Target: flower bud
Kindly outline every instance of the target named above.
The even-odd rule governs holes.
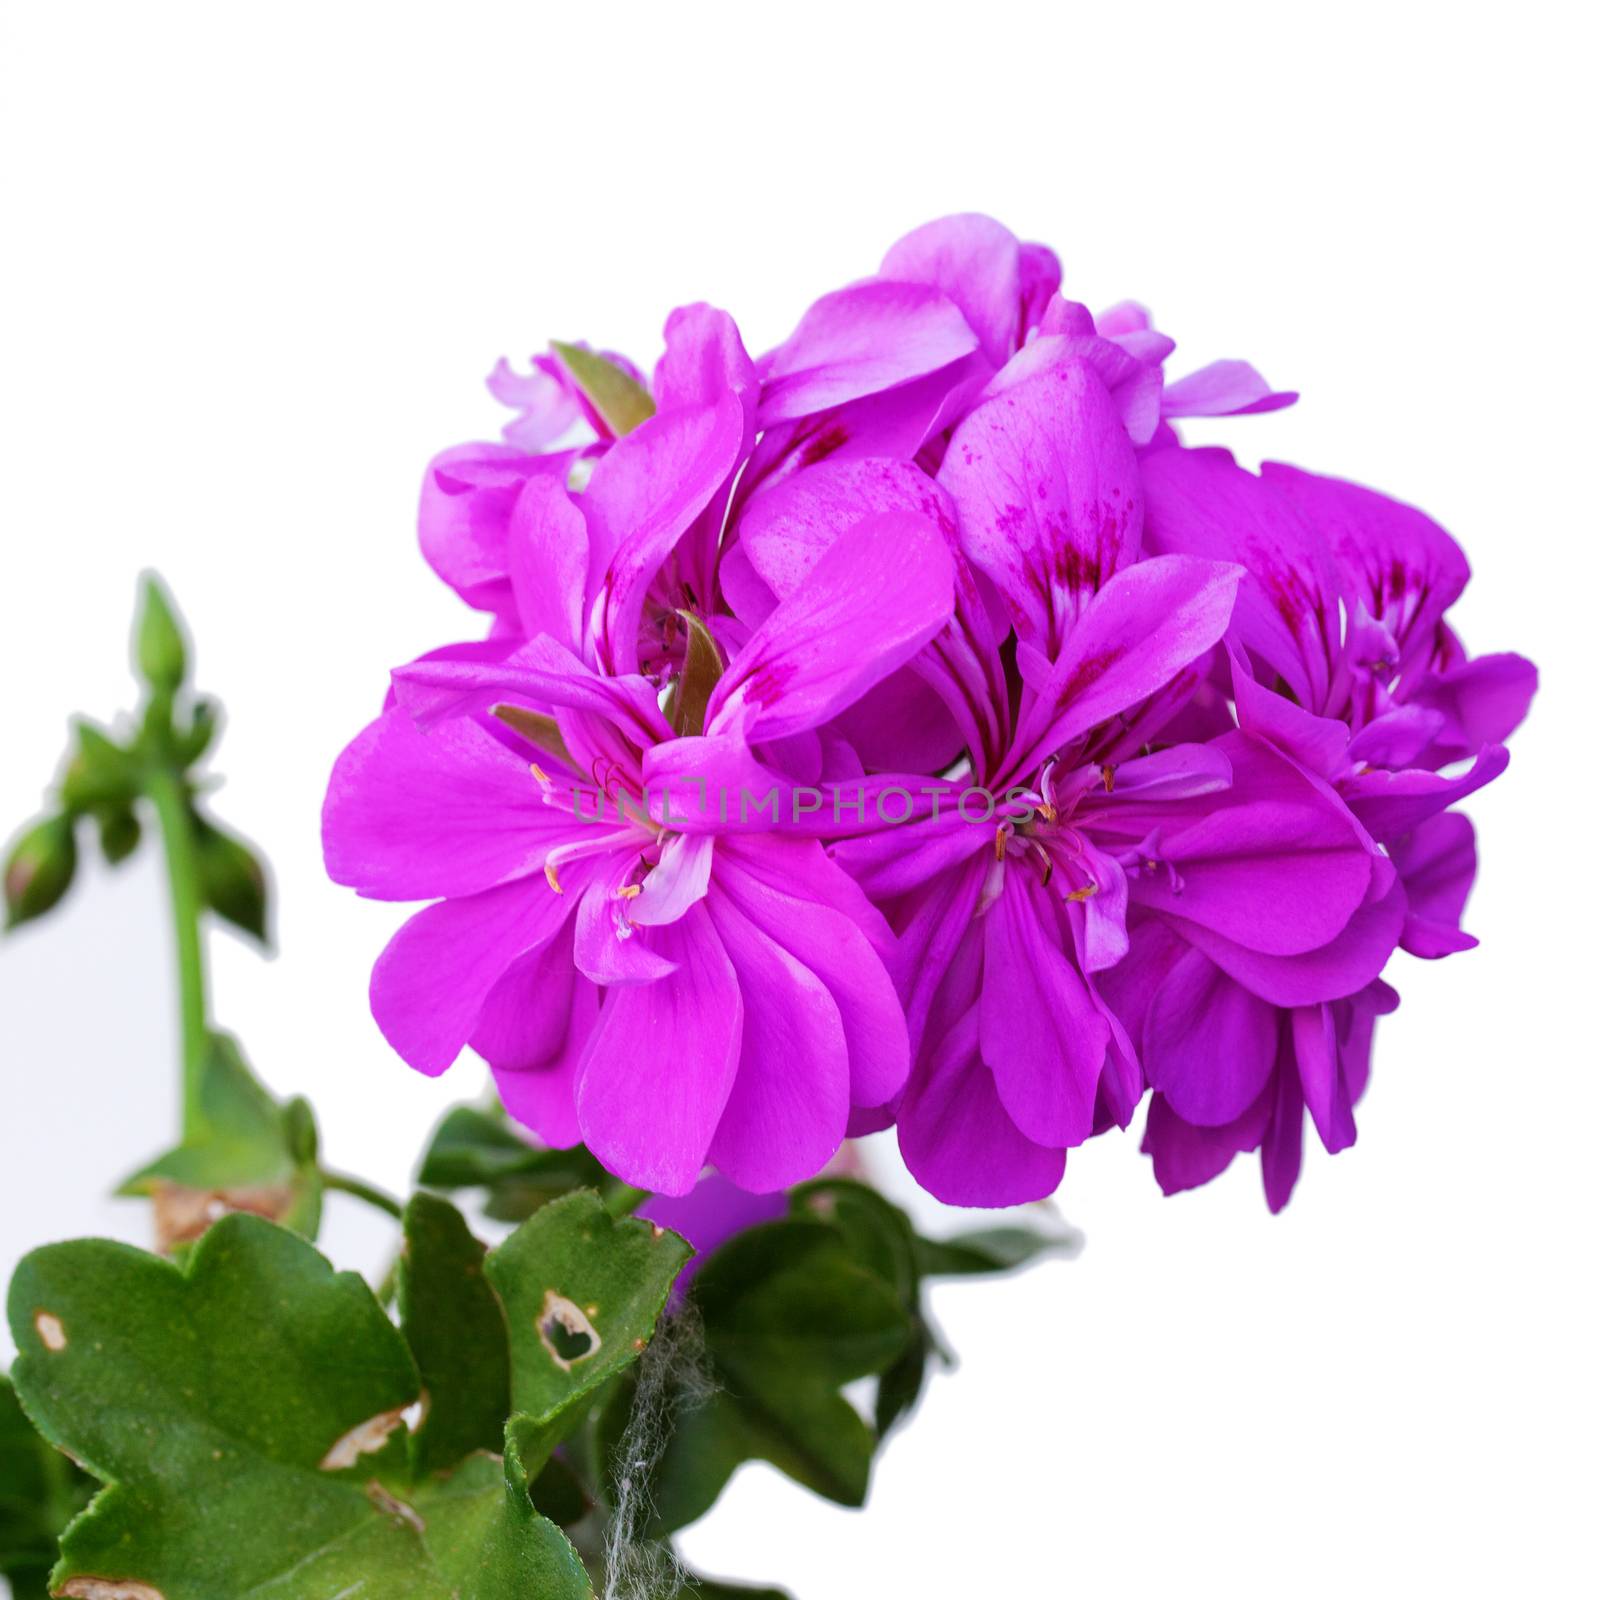
[[[59,902],[71,884],[78,863],[73,823],[68,815],[59,814],[39,820],[19,837],[8,856],[3,877],[8,929],[42,915]]]
[[[102,853],[109,864],[116,865],[131,856],[137,848],[141,837],[141,825],[132,808],[127,806],[107,806],[97,809],[95,814]]]
[[[181,685],[186,673],[186,651],[181,629],[160,583],[153,575],[145,578],[142,604],[136,630],[136,660],[140,674],[153,689],[173,694]]]

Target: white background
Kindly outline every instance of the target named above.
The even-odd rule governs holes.
[[[1252,1163],[1200,1194],[1164,1202],[1130,1133],[1074,1155],[1060,1203],[1089,1239],[1082,1257],[997,1286],[941,1289],[936,1307],[964,1361],[885,1456],[866,1517],[823,1505],[761,1467],[744,1472],[685,1548],[706,1569],[789,1583],[799,1598],[1594,1593],[1594,1266],[1594,672],[1592,37],[1577,5],[1419,6],[767,7],[148,3],[4,5],[0,48],[0,695],[0,832],[35,809],[74,707],[105,714],[131,697],[124,636],[139,569],[163,570],[197,634],[200,683],[228,703],[221,814],[267,846],[277,869],[279,959],[215,938],[215,1005],[273,1087],[314,1097],[332,1159],[398,1188],[441,1109],[480,1086],[473,1065],[433,1084],[392,1059],[366,1013],[367,968],[398,916],[324,882],[317,813],[331,759],[379,701],[388,667],[474,626],[415,553],[414,496],[429,454],[502,422],[480,381],[496,357],[579,336],[653,360],[667,309],[703,297],[734,311],[753,350],[776,343],[813,296],[869,269],[900,231],[947,210],[982,208],[1060,250],[1075,298],[1148,300],[1190,364],[1237,354],[1306,397],[1290,412],[1211,428],[1204,437],[1373,482],[1429,508],[1466,543],[1478,576],[1457,614],[1468,644],[1536,655],[1546,682],[1505,779],[1475,802],[1484,866],[1468,919],[1484,948],[1433,967],[1403,962],[1356,1148],[1332,1162],[1317,1152],[1286,1215],[1268,1218]],[[111,1180],[164,1144],[174,1117],[167,937],[153,860],[89,872],[61,913],[0,948],[0,1271],[34,1243],[93,1230],[141,1239],[140,1209],[102,1199]],[[325,1244],[348,1265],[377,1260],[384,1230],[337,1202]]]

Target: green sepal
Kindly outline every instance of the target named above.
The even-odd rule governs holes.
[[[586,398],[616,437],[621,438],[654,415],[656,406],[647,391],[635,380],[611,361],[579,345],[552,340],[551,348]]]
[[[151,1196],[157,1204],[157,1231],[164,1248],[191,1241],[211,1219],[207,1210],[245,1209],[273,1219],[312,1239],[320,1224],[323,1188],[317,1161],[317,1136],[311,1108],[300,1098],[281,1105],[250,1071],[235,1040],[225,1033],[212,1032],[201,1082],[199,1126],[180,1144],[123,1181],[118,1194]]]
[[[268,933],[268,887],[266,871],[248,844],[197,809],[192,814],[196,858],[202,895],[207,905],[219,915],[264,945],[270,944]]]
[[[697,737],[703,733],[705,716],[711,695],[724,670],[721,653],[709,630],[701,619],[689,611],[681,610],[676,613],[686,629],[685,653],[682,670],[674,681],[670,707],[670,720],[678,736]]]
[[[61,782],[61,794],[64,805],[70,810],[83,811],[105,806],[125,806],[140,793],[141,773],[137,757],[117,743],[99,726],[83,717],[72,722],[74,747]]]

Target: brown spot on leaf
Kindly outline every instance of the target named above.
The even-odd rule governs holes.
[[[415,1508],[391,1495],[378,1481],[372,1479],[364,1487],[364,1492],[371,1503],[383,1514],[392,1518],[420,1535],[426,1532],[425,1521]]]
[[[109,1580],[96,1577],[81,1576],[69,1579],[63,1588],[54,1592],[67,1600],[165,1600],[165,1596],[153,1586],[130,1580]]]
[[[326,1471],[338,1471],[352,1467],[362,1455],[373,1453],[381,1449],[392,1432],[402,1424],[407,1407],[399,1407],[376,1415],[357,1425],[334,1442],[319,1463],[319,1469]]]
[[[68,1342],[64,1327],[60,1319],[48,1311],[38,1309],[34,1316],[34,1324],[37,1335],[48,1351],[58,1353],[66,1348]]]
[[[158,1249],[169,1254],[178,1246],[196,1241],[218,1218],[231,1212],[247,1212],[279,1223],[290,1213],[296,1197],[288,1184],[222,1189],[200,1189],[159,1180],[152,1187],[151,1193]]]
[[[601,1347],[602,1339],[587,1314],[574,1303],[552,1289],[547,1291],[537,1323],[540,1338],[551,1358],[562,1371],[570,1371],[574,1365],[593,1356]]]

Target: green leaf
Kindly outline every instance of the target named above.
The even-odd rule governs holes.
[[[47,1575],[57,1556],[57,1542],[63,1528],[88,1500],[93,1482],[64,1456],[48,1445],[35,1431],[24,1414],[9,1380],[0,1374],[0,1574],[9,1579],[15,1600],[45,1600]]]
[[[818,1494],[847,1506],[863,1504],[877,1438],[840,1391],[848,1382],[885,1372],[901,1356],[914,1330],[899,1296],[871,1269],[856,1262],[841,1230],[813,1216],[796,1216],[747,1230],[727,1243],[705,1264],[695,1279],[690,1299],[702,1322],[714,1394],[702,1404],[682,1408],[652,1483],[657,1535],[684,1526],[708,1510],[733,1470],[745,1459],[764,1459]],[[626,1384],[609,1406],[604,1430],[614,1451],[629,1402]]]
[[[73,819],[65,813],[42,817],[23,831],[10,848],[4,870],[4,893],[6,908],[6,927],[10,929],[47,913],[64,897],[76,873],[77,855]]]
[[[963,1276],[1005,1273],[1047,1254],[1075,1255],[1082,1247],[1081,1235],[1067,1228],[1047,1235],[1018,1225],[971,1231],[940,1241],[917,1238],[916,1247],[920,1270],[927,1276]]]
[[[219,827],[197,809],[193,814],[194,841],[202,894],[207,905],[215,912],[263,944],[267,944],[268,889],[265,870],[249,846],[237,836]]]
[[[443,1189],[482,1188],[487,1190],[486,1214],[501,1221],[523,1221],[558,1196],[586,1187],[609,1193],[617,1184],[591,1154],[580,1146],[565,1150],[537,1149],[518,1136],[502,1118],[476,1108],[461,1106],[450,1110],[432,1137],[417,1180],[425,1186]]]
[[[93,1240],[48,1247],[23,1260],[8,1297],[12,1331],[21,1352],[14,1379],[44,1437],[77,1457],[108,1485],[65,1533],[54,1582],[59,1593],[181,1600],[328,1600],[362,1592],[394,1600],[588,1600],[591,1590],[582,1563],[558,1529],[534,1511],[518,1439],[509,1441],[503,1465],[481,1453],[411,1486],[397,1429],[421,1387],[406,1344],[364,1283],[353,1274],[338,1274],[299,1237],[256,1217],[226,1216],[199,1241],[184,1269],[119,1244]]]
[[[616,437],[621,438],[655,414],[654,403],[647,391],[629,375],[609,360],[579,345],[552,340],[551,348],[582,392]]]
[[[187,665],[183,633],[163,584],[154,574],[147,574],[144,580],[141,605],[135,633],[135,657],[139,672],[149,686],[158,692],[173,693],[183,684]]]
[[[285,1224],[312,1238],[320,1222],[322,1185],[317,1166],[316,1139],[310,1109],[302,1099],[281,1106],[251,1072],[231,1035],[212,1033],[201,1086],[201,1127],[184,1142],[125,1180],[118,1193],[150,1195],[156,1202],[157,1230],[163,1250],[193,1240],[223,1210],[247,1210]]]
[[[791,1207],[796,1213],[818,1217],[840,1230],[855,1261],[873,1271],[897,1297],[908,1319],[910,1333],[899,1357],[878,1378],[873,1418],[880,1438],[914,1407],[922,1392],[929,1355],[939,1348],[934,1331],[923,1313],[917,1239],[908,1216],[872,1187],[849,1179],[822,1179],[798,1187],[791,1193]]]
[[[418,1193],[405,1208],[403,1251],[398,1283],[400,1325],[418,1368],[427,1402],[425,1414],[411,1437],[412,1468],[419,1476],[452,1465],[476,1450],[500,1451],[511,1406],[510,1349],[505,1314],[484,1273],[485,1247],[473,1236],[459,1212],[442,1198]]]
[[[690,1600],[793,1600],[786,1592],[773,1587],[757,1586],[712,1578],[686,1571],[682,1594]]]
[[[692,1251],[680,1237],[636,1218],[612,1218],[597,1194],[582,1190],[548,1203],[487,1256],[485,1271],[505,1310],[511,1348],[513,1410],[538,1418],[552,1415],[574,1399],[586,1399],[635,1360],[647,1343],[673,1284]]]

